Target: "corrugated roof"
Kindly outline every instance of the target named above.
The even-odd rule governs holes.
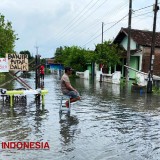
[[[152,38],[152,31],[141,30],[135,29],[131,29],[131,38],[138,44],[144,46],[151,46]],[[118,34],[114,41],[114,43],[120,43],[126,35],[127,37],[128,35],[128,28],[122,28],[120,32]],[[156,32],[155,48],[156,47],[160,47],[160,32]]]

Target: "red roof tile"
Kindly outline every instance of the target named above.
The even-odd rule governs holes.
[[[131,29],[131,37],[138,45],[147,46],[151,46],[152,38],[152,31],[148,31],[135,29]],[[126,35],[127,37],[128,35],[128,28],[122,28],[120,32],[118,34],[114,41],[114,43],[120,43]],[[160,47],[160,32],[156,32],[156,36],[155,47]]]

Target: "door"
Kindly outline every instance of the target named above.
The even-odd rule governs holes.
[[[135,69],[138,70],[139,70],[139,56],[131,56],[130,59],[130,67]],[[130,69],[129,71],[129,75],[130,79],[135,79],[136,77],[136,72]]]

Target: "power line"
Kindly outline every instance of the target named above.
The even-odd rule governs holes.
[[[103,19],[103,17],[105,17],[108,13],[108,9],[107,11],[103,16],[102,14],[101,18],[99,18],[91,23],[93,23],[94,24],[90,24],[89,27],[86,27],[85,30],[82,31],[81,34],[86,32],[91,29],[89,28],[93,28],[92,29],[98,26],[100,22],[105,21],[101,19]],[[126,2],[122,4],[125,4],[121,6],[118,6],[116,7],[117,9],[114,8],[114,10],[121,9],[125,7],[127,5]],[[115,20],[114,22],[109,22],[104,24],[109,24],[117,22]],[[74,36],[73,38],[75,38]],[[127,1],[128,1],[129,0],[127,0]],[[114,13],[115,15],[115,12]]]
[[[118,11],[121,9],[122,9],[127,6],[126,1],[125,4],[124,2],[122,6],[119,6],[115,7],[119,10]],[[80,31],[81,34],[85,32],[87,32],[86,29],[87,28],[88,31],[91,27],[91,25],[88,27],[86,27],[85,30],[84,29],[81,33]],[[99,25],[98,22],[100,22],[101,21],[101,22],[105,20],[98,20],[98,21],[94,23],[97,23],[95,26]],[[106,2],[107,1],[103,2],[100,6],[98,6],[95,10],[97,9]],[[69,40],[74,39],[76,38],[73,36],[71,37],[70,35],[71,39]],[[103,17],[107,15],[108,13],[108,12],[107,10],[107,14],[106,14],[100,17],[102,17]],[[110,23],[106,23],[106,24],[113,23],[115,22],[108,22]],[[83,21],[90,16],[88,15],[89,16],[84,19],[83,20]],[[64,37],[67,36],[66,34]],[[126,0],[127,2],[129,1],[127,0]],[[116,14],[116,12],[113,13]],[[72,32],[71,35],[73,34]],[[93,10],[92,12],[94,12]],[[115,8],[114,9],[115,11]],[[92,13],[91,12],[91,14],[92,14]],[[112,13],[112,15],[113,15],[113,14]],[[102,19],[103,18],[101,18],[101,19]],[[80,23],[80,22],[79,21],[79,23]],[[92,28],[93,30],[93,27]]]
[[[87,9],[78,19],[65,30],[64,31],[60,37],[59,39],[61,39],[65,33],[67,31],[71,28],[74,28],[71,26],[75,26],[73,25],[77,23],[76,22],[84,16],[88,11]],[[97,0],[89,9],[93,8],[98,2],[99,1],[101,0]]]
[[[125,19],[127,16],[128,15],[125,16],[121,19],[119,21],[113,22],[109,22],[108,24],[112,23],[116,23],[110,27],[106,30],[103,32],[106,32],[120,22],[120,21],[125,20]],[[100,33],[99,35],[92,39],[84,45],[82,46],[85,46],[86,45],[100,36],[102,35]],[[148,12],[146,13],[132,17],[133,18],[145,15],[149,13],[150,13],[152,12]],[[106,23],[105,22],[105,24],[106,24]],[[92,37],[93,37],[93,36],[92,35]]]
[[[107,29],[102,33],[104,33],[113,27],[120,22],[125,18],[129,15],[128,14],[126,15],[114,24]],[[87,45],[89,43],[100,36],[102,35],[100,33],[99,35],[92,39],[84,45],[83,46]]]
[[[118,21],[113,25],[103,32],[105,32],[107,31],[116,25],[118,23],[123,20],[127,17],[127,15],[125,16],[121,19]],[[102,35],[100,33],[99,35],[89,41],[84,45],[82,46],[85,46],[86,45],[100,36]],[[153,5],[149,5],[151,6],[147,6],[136,10],[134,11],[137,11],[151,7]],[[133,18],[145,15],[149,13],[153,13],[151,12],[153,11],[149,12],[139,15],[132,17]]]
[[[76,24],[76,26],[73,26],[75,27],[79,24],[86,20],[88,18],[90,17],[88,16],[91,16],[93,12],[94,12],[99,8],[105,3],[108,2],[106,0],[96,8],[95,7],[95,11],[94,9],[85,19],[83,19]],[[72,28],[73,28],[74,27],[72,27]],[[66,36],[66,35],[65,34],[65,36]]]
[[[149,13],[153,13],[151,10],[150,12],[142,13],[144,14],[139,14],[135,16],[131,17],[133,18],[145,15]]]
[[[145,9],[151,7],[153,7],[153,5],[150,5],[136,10],[133,11],[137,11]],[[159,2],[158,4],[160,4]]]
[[[128,16],[124,16],[123,18],[118,21],[114,22],[109,22],[104,24],[116,23],[114,24],[106,30],[103,32],[106,32],[113,27],[118,23],[123,20],[126,20],[124,19]],[[143,10],[152,6],[153,5],[150,5],[136,10],[133,11],[136,12]],[[136,15],[133,17],[131,18],[133,18],[146,15],[147,14],[151,13],[152,12],[149,12],[145,13]],[[83,46],[87,45],[89,43],[100,36],[102,35],[100,34],[98,35],[92,39],[90,40],[84,45]],[[84,21],[87,17],[88,18],[87,16],[85,19],[81,20],[79,23],[82,21]],[[95,10],[99,8],[99,7],[102,5],[98,6]],[[95,34],[99,32],[97,30]],[[79,17],[78,21],[80,19]],[[71,37],[74,38],[76,37]],[[105,3],[104,1],[103,3]],[[92,14],[91,12],[90,14]],[[136,14],[135,12],[134,14]],[[95,26],[97,26],[96,24]],[[84,30],[83,32],[85,32]],[[82,32],[81,33],[82,35]]]
[[[150,5],[136,10],[134,10],[134,12],[148,8],[153,6],[154,5]]]
[[[93,2],[93,0],[90,1],[89,3],[86,5],[86,7],[83,8],[80,12],[78,12],[78,14],[76,14],[76,16],[64,27],[64,30],[69,27],[68,26],[70,26],[78,16],[80,16],[83,12],[90,5],[90,3],[92,3]],[[60,34],[62,34],[64,31],[60,32],[57,36]],[[79,15],[77,16],[77,15]]]
[[[92,30],[93,28],[92,26],[95,25],[93,26],[95,27],[100,24],[98,24],[98,22],[102,21],[101,22],[105,20],[101,20],[101,19],[108,14],[109,14],[108,11],[110,10],[107,10],[107,14],[106,14],[102,16],[101,15],[100,21],[98,18],[98,21],[94,22],[94,24],[91,26],[91,25],[88,27],[87,27],[83,30],[82,31],[82,32],[80,30],[80,34],[81,33],[86,32],[87,32],[86,29],[89,30],[90,30],[90,28],[92,27]],[[117,9],[114,8],[114,10],[118,10],[119,11],[128,5],[126,3],[129,1],[127,0],[125,1],[122,2],[124,3],[121,2],[122,5],[123,3],[122,7],[121,5],[116,7]],[[96,8],[95,9],[94,11],[91,11],[93,12],[89,14],[91,14],[96,10],[101,7],[106,1],[105,1]],[[58,38],[58,42],[60,39],[61,38],[64,37],[68,36],[68,35],[69,34],[65,34],[66,35],[62,34],[61,36],[62,37]],[[89,16],[77,23],[79,23],[83,21],[89,17],[91,15],[87,15]],[[70,35],[71,38],[72,39],[76,38],[74,37],[76,36],[72,36],[72,38]],[[72,34],[74,33],[70,33],[69,35],[71,34]],[[116,14],[116,12],[113,13]],[[77,32],[79,33],[79,31]]]

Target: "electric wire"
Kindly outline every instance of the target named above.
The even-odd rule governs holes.
[[[114,24],[108,28],[102,33],[104,33],[116,25],[120,22],[125,18],[129,15],[128,14],[126,15]],[[92,41],[100,36],[101,36],[101,34],[97,36],[82,46],[85,46]]]
[[[108,1],[105,0],[101,5],[96,8],[95,9],[95,10],[94,10],[84,19],[83,19],[76,24],[77,25],[73,27],[77,27],[80,23],[84,22],[88,17],[89,19],[90,14],[91,16],[93,12],[96,12],[94,11],[101,7],[101,6]],[[66,35],[65,34],[65,36],[66,36]],[[60,36],[60,38],[61,38],[61,37]],[[64,37],[63,36],[63,38],[64,38]]]
[[[78,19],[65,30],[62,34],[62,36],[61,34],[59,39],[58,37],[58,40],[61,39],[61,36],[62,38],[65,33],[66,32],[70,29],[74,27],[73,26],[77,23],[76,22],[82,18],[88,11],[89,10],[93,8],[100,0],[97,0],[92,6],[81,15]]]
[[[154,5],[150,5],[139,9],[133,10],[133,14],[136,16],[134,16],[131,18],[141,17],[147,14],[152,13],[150,12],[149,12],[141,14],[136,15],[138,12],[142,12],[141,11],[153,6]],[[105,33],[106,32],[120,22],[126,19],[127,16],[124,16],[123,18],[118,21],[114,22],[116,23],[114,24],[103,32]],[[98,35],[92,39],[91,38],[96,34],[99,32],[97,30],[95,33],[90,39],[92,40],[89,40],[86,44],[82,45],[85,46],[89,43],[92,42],[92,41],[102,35],[100,34]],[[107,22],[109,23],[105,23],[105,25],[108,24],[115,23],[113,22]],[[81,20],[78,24],[82,21],[83,21],[88,18],[87,16],[85,19]],[[101,5],[97,7],[98,8],[95,9],[100,8]],[[100,25],[98,24],[94,26]],[[78,21],[80,18],[77,20]],[[103,3],[105,3],[104,1]],[[63,37],[62,35],[61,37]],[[92,12],[93,14],[93,11]],[[82,35],[82,32],[81,33]]]
[[[126,7],[126,5],[129,5],[125,3],[124,2],[122,6],[117,6],[117,10],[119,8],[120,9],[124,9],[122,8]],[[81,32],[80,31],[81,34],[88,31],[84,30]],[[97,9],[106,2],[102,2],[104,3],[102,4],[95,9]],[[90,30],[91,26],[89,27],[85,27],[89,29],[86,30]],[[72,36],[70,40],[73,39],[75,39],[74,35],[73,38]],[[108,22],[110,23],[105,23],[107,24],[114,23],[112,22]],[[94,25],[96,26],[100,25],[96,22],[98,24]],[[113,13],[116,14],[116,12]],[[105,15],[107,15],[106,12]],[[104,17],[103,15],[102,17]],[[88,18],[87,16],[86,18]],[[127,1],[128,1],[129,0],[127,0]],[[119,11],[120,11],[120,10],[119,9]],[[93,11],[92,10],[92,12],[93,12]],[[107,12],[108,14],[108,11]],[[100,23],[100,20],[99,21]],[[92,28],[93,30],[93,27]],[[75,32],[74,33],[75,35]],[[73,34],[73,33],[72,32],[72,34]],[[93,37],[93,36],[92,35],[92,37]],[[63,36],[63,38],[64,38],[64,37]]]
[[[103,32],[104,33],[111,29],[113,27],[120,22],[124,20],[126,20],[126,18],[128,15],[128,14],[121,19],[118,21],[114,23],[116,24],[114,24]],[[86,45],[94,40],[100,36],[101,36],[101,33],[89,41],[84,45],[82,46],[86,46]],[[147,13],[137,15],[133,17],[131,18],[133,18],[145,15],[153,12],[145,12]],[[92,35],[91,39],[93,37]],[[111,21],[110,23],[112,23]],[[97,32],[96,31],[96,33],[97,33]]]
[[[93,2],[93,0],[90,1],[86,6],[86,7],[83,8],[80,12],[78,12],[78,14],[76,14],[76,16],[68,23],[69,24],[64,27],[64,31],[60,32],[57,36],[58,36],[64,32],[66,28],[68,28],[68,26],[70,26],[76,20],[77,17],[79,17],[83,13],[83,11],[85,11],[86,8]],[[77,15],[79,15],[77,16]]]

